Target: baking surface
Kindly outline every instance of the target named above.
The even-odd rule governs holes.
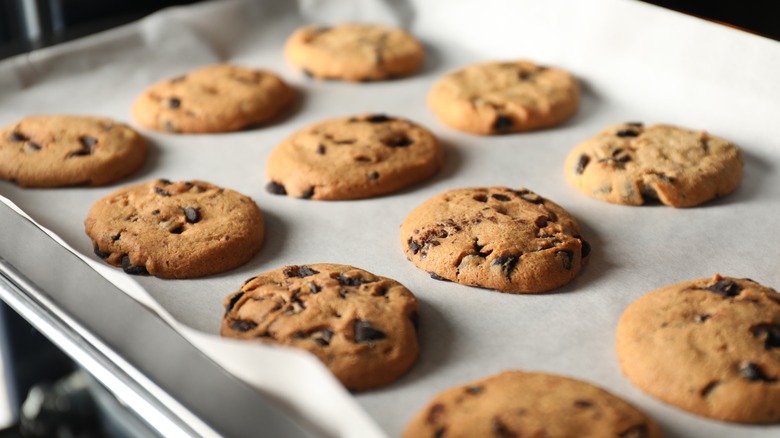
[[[513,368],[559,373],[592,382],[630,401],[657,420],[668,436],[778,436],[780,426],[739,426],[699,418],[645,396],[621,375],[614,350],[614,331],[621,312],[638,296],[664,285],[719,274],[753,279],[780,289],[779,250],[780,149],[774,134],[780,113],[780,43],[635,2],[611,0],[572,3],[519,1],[455,2],[425,0],[416,3],[368,1],[350,11],[346,3],[301,2],[310,9],[301,15],[291,2],[220,2],[164,11],[138,23],[103,34],[0,62],[0,123],[6,125],[28,114],[53,113],[96,114],[132,124],[128,114],[135,96],[152,83],[219,60],[274,70],[298,90],[299,102],[286,118],[263,128],[218,135],[173,135],[141,130],[151,144],[151,155],[140,172],[110,187],[25,190],[0,181],[0,193],[83,255],[96,261],[82,223],[92,203],[121,186],[159,178],[204,180],[240,191],[257,201],[266,219],[267,240],[262,250],[248,264],[224,274],[196,280],[161,280],[149,277],[134,278],[163,309],[182,325],[179,329],[230,371],[276,395],[326,433],[364,437],[378,432],[358,406],[389,436],[398,436],[408,420],[436,394],[447,388]],[[223,310],[221,301],[252,275],[287,264],[346,263],[398,280],[416,294],[421,304],[421,355],[415,366],[394,385],[350,397],[314,364],[286,365],[289,358],[276,350],[216,338]],[[518,296],[436,281],[407,261],[400,247],[399,226],[410,210],[430,197],[451,188],[488,185],[524,186],[563,206],[576,217],[593,249],[587,266],[575,281],[551,294]],[[736,193],[695,208],[631,207],[607,204],[581,195],[564,181],[563,162],[570,149],[606,126],[625,121],[675,124],[708,131],[741,145],[745,152],[745,179]],[[389,196],[359,201],[304,201],[266,193],[265,160],[271,149],[290,133],[322,119],[367,112],[406,117],[431,129],[446,146],[445,168],[430,180]],[[524,58],[570,70],[584,85],[581,110],[562,126],[540,132],[481,138],[444,127],[427,109],[424,97],[440,75],[471,62]],[[333,22],[344,19],[387,20],[408,26],[424,43],[429,55],[422,72],[405,80],[357,84],[311,80],[285,63],[280,50],[288,34],[314,16]],[[144,295],[127,282],[121,286],[142,300]],[[108,275],[122,281],[122,271],[107,267]]]

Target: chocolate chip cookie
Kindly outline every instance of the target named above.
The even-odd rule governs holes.
[[[720,420],[743,423],[775,423],[780,421],[780,294],[751,280],[716,276],[710,279],[701,279],[664,287],[642,296],[627,308],[621,318],[617,330],[617,352],[623,371],[634,384],[649,394],[663,401],[696,414]]]
[[[400,235],[403,249],[409,259],[418,267],[430,273],[433,278],[512,293],[534,293],[545,292],[567,284],[576,277],[590,252],[590,245],[581,237],[578,225],[574,218],[560,206],[524,188],[515,190],[504,187],[455,189],[433,197],[414,209],[402,223]]]
[[[561,69],[542,66],[527,60],[493,62],[471,65],[448,74],[435,83],[428,96],[428,104],[433,113],[445,124],[455,129],[481,135],[501,134],[536,130],[559,125],[575,113],[579,105],[580,93],[578,82],[571,74]]]
[[[626,123],[612,126],[574,148],[567,157],[565,171],[568,181],[578,190],[591,197],[613,203],[629,205],[641,205],[653,200],[674,207],[691,207],[730,193],[738,187],[742,179],[744,164],[740,148],[727,140],[713,136],[703,131],[696,131],[668,125],[656,125],[646,126],[641,123]]]
[[[120,189],[102,199],[93,205],[85,221],[86,233],[93,240],[94,253],[109,264],[120,266],[126,273],[136,275],[151,275],[161,278],[195,278],[226,271],[247,262],[262,246],[264,235],[264,222],[261,212],[253,200],[239,193],[201,181],[182,181],[176,182],[161,179]]]
[[[307,75],[318,78],[352,81],[372,81],[407,76],[418,70],[423,63],[425,52],[423,46],[410,34],[399,28],[383,25],[348,23],[332,27],[308,26],[300,29],[291,35],[285,46],[285,54],[289,62],[304,71]]]
[[[131,174],[144,163],[147,153],[147,143],[137,132],[125,125],[107,118],[69,115],[40,115],[27,117],[0,129],[0,178],[14,182],[23,187],[98,186],[108,184]]]
[[[407,120],[379,114],[366,114],[358,116],[328,120],[308,127],[287,138],[272,151],[267,161],[266,172],[270,182],[266,189],[272,193],[307,199],[327,200],[367,198],[393,192],[428,178],[441,168],[444,160],[443,148],[428,130]]]
[[[548,438],[589,437],[656,438],[662,436],[662,432],[656,423],[640,411],[620,398],[589,383],[561,376],[536,372],[506,371],[499,374],[445,391],[435,397],[408,425],[403,435],[404,438],[461,437],[544,437]]]
[[[417,337],[418,303],[413,294],[399,282],[350,266],[333,264],[290,265],[248,279],[239,290],[226,298],[221,332],[223,336],[291,346],[308,350],[317,356],[348,389],[365,390],[389,384],[399,378],[415,362],[419,349]]]
[[[267,122],[278,116],[293,100],[294,92],[280,77],[269,71],[224,64],[202,67],[178,77],[156,83],[144,91],[136,100],[132,109],[133,118],[140,125],[146,128],[173,133],[216,133],[232,131]]]

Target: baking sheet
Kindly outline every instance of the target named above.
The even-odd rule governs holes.
[[[324,434],[346,436],[398,436],[409,419],[435,394],[452,386],[512,368],[558,373],[590,381],[627,399],[655,418],[669,436],[778,436],[780,426],[740,426],[702,419],[645,396],[621,375],[614,351],[614,330],[622,310],[637,297],[662,285],[719,274],[751,278],[778,289],[780,283],[777,259],[780,149],[773,134],[780,112],[780,43],[632,1],[596,0],[588,2],[468,1],[326,2],[311,0],[299,3],[223,1],[163,11],[137,23],[85,39],[0,62],[0,123],[8,124],[29,113],[101,114],[131,123],[128,111],[136,95],[151,83],[206,64],[223,61],[275,70],[294,86],[302,97],[287,119],[260,129],[217,135],[171,135],[142,130],[152,145],[150,158],[139,173],[110,187],[24,190],[0,181],[0,194],[91,261],[100,272],[157,311],[229,371],[269,393]],[[320,262],[351,264],[403,282],[421,301],[421,355],[415,366],[397,384],[350,396],[307,354],[218,338],[223,298],[253,274],[285,265]],[[404,259],[397,229],[410,210],[435,194],[457,187],[489,185],[525,186],[565,207],[578,219],[593,250],[588,266],[574,282],[546,296],[513,296],[434,280]],[[267,228],[266,246],[248,264],[224,274],[194,281],[129,277],[96,261],[82,223],[91,204],[119,187],[155,178],[202,179],[251,195],[264,212]],[[679,210],[658,206],[635,208],[608,204],[579,195],[564,179],[562,166],[569,149],[605,126],[622,121],[666,122],[706,130],[742,145],[747,166],[742,186],[732,195],[695,208]],[[265,156],[282,138],[322,118],[376,111],[405,117],[431,128],[447,148],[445,168],[432,179],[401,192],[375,199],[343,202],[302,201],[265,193]],[[571,70],[583,83],[583,102],[577,115],[560,127],[540,132],[496,137],[478,137],[454,131],[440,124],[425,106],[425,94],[439,75],[468,63],[522,57]],[[287,36],[297,27],[318,17],[327,22],[355,19],[389,22],[408,26],[425,44],[429,55],[421,74],[391,82],[355,84],[309,80],[285,63],[280,49]]]

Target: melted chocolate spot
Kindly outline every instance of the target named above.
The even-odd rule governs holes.
[[[771,378],[764,374],[760,367],[756,364],[751,362],[746,362],[741,365],[739,371],[742,377],[746,380],[753,382],[774,382],[778,380]]]
[[[156,193],[164,197],[170,197],[171,195],[169,192],[159,187],[154,187],[155,194]]]
[[[361,320],[355,320],[354,324],[355,342],[361,343],[366,342],[384,339],[387,337],[385,333],[375,328],[369,321]]]
[[[393,135],[382,139],[381,142],[386,146],[394,148],[399,147],[409,147],[414,142],[403,133],[397,133]]]
[[[574,406],[580,408],[589,408],[593,406],[593,402],[592,401],[584,400],[575,400],[574,402]]]
[[[571,270],[573,266],[573,252],[568,250],[564,250],[555,252],[555,257],[560,259],[563,263],[563,267],[567,270]]]
[[[761,324],[750,329],[752,333],[755,337],[767,336],[765,337],[764,348],[767,350],[774,348],[780,348],[780,325],[766,324]]]
[[[409,249],[412,253],[413,254],[417,254],[420,250],[422,247],[418,242],[414,240],[410,237],[408,240]]]
[[[283,273],[287,278],[294,277],[302,278],[320,273],[306,265],[302,265],[300,266],[289,266],[284,269]]]
[[[508,201],[511,199],[507,196],[502,194],[494,194],[490,197],[499,201]]]
[[[286,195],[287,193],[285,188],[283,185],[273,181],[270,181],[266,186],[266,191],[272,194],[279,195]]]
[[[319,144],[317,148],[317,154],[322,155],[323,155],[326,153],[326,149],[324,145],[320,144]]]
[[[506,255],[504,256],[500,256],[495,258],[492,263],[495,266],[500,266],[503,273],[506,277],[509,277],[516,266],[519,260],[518,256],[510,255]]]
[[[175,228],[170,230],[170,233],[175,234],[181,234],[184,230],[183,226],[180,225]]]
[[[363,284],[375,282],[377,280],[370,280],[364,279],[360,277],[347,277],[343,273],[339,275],[338,280],[341,285],[350,286],[359,286]]]

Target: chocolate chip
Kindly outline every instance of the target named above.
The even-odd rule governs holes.
[[[525,71],[521,71],[518,73],[518,77],[519,79],[524,81],[530,79],[532,76],[533,75],[529,72]]]
[[[367,173],[367,175],[368,179],[373,180],[378,180],[380,176],[378,172],[374,171]]]
[[[394,148],[399,147],[409,147],[414,142],[403,133],[395,133],[392,135],[381,139],[381,142],[386,146]]]
[[[315,187],[313,186],[309,188],[309,189],[302,193],[301,198],[304,199],[311,199],[313,196],[315,191]]]
[[[495,132],[505,132],[510,129],[513,125],[513,120],[511,117],[503,115],[498,115],[492,127]]]
[[[326,153],[326,149],[324,145],[320,144],[319,144],[317,148],[317,154],[322,155],[323,155]]]
[[[306,265],[299,266],[288,266],[283,269],[283,274],[288,278],[295,277],[302,278],[320,273]]]
[[[502,194],[494,194],[490,197],[499,201],[509,201],[510,199],[511,198],[507,196]]]
[[[253,329],[257,327],[257,325],[255,322],[247,320],[234,320],[231,324],[232,329],[243,332],[246,332]]]
[[[646,438],[649,436],[649,432],[647,426],[643,424],[638,424],[640,425],[635,425],[630,427],[618,435],[619,438]]]
[[[514,191],[514,193],[524,200],[531,203],[536,204],[543,204],[544,200],[542,197],[535,193],[526,190],[522,191]]]
[[[159,215],[160,211],[159,209],[156,209],[151,212],[152,215]]]
[[[258,277],[256,276],[252,276],[254,277],[248,278],[247,281],[246,279],[242,285],[243,286],[247,285],[250,282],[256,278]]]
[[[320,292],[321,290],[320,286],[319,286],[315,283],[312,281],[310,281],[306,284],[309,286],[311,294],[316,294]]]
[[[694,317],[694,321],[697,323],[702,323],[704,322],[712,316],[708,314],[699,314]]]
[[[493,428],[494,436],[500,438],[519,438],[518,434],[510,429],[498,416],[493,418]]]
[[[629,129],[625,129],[627,130],[621,130],[617,131],[616,135],[623,138],[630,137],[635,137],[639,136],[639,132],[635,130]]]
[[[411,254],[417,254],[420,250],[422,247],[418,242],[414,240],[410,237],[407,242],[409,246],[409,250],[413,253]]]
[[[180,99],[174,97],[166,100],[166,105],[170,108],[175,109],[180,108],[181,104],[181,103]]]
[[[170,233],[175,234],[181,234],[184,230],[183,226],[181,225],[178,226],[170,230]]]
[[[586,241],[584,239],[578,238],[581,242],[581,258],[584,259],[590,254],[591,250],[591,245]]]
[[[102,259],[105,259],[110,256],[110,253],[104,252],[100,250],[98,245],[99,244],[95,243],[93,249],[94,254],[98,257]]]
[[[233,309],[236,303],[244,296],[244,292],[239,292],[234,295],[231,298],[225,307],[225,315],[229,314]],[[252,277],[249,281],[250,281],[256,277]]]
[[[384,339],[386,338],[386,334],[372,326],[371,322],[364,320],[355,320],[354,324],[355,342],[361,343],[366,342]]]
[[[370,123],[380,123],[387,122],[393,120],[393,119],[383,114],[376,114],[368,117],[364,120]]]
[[[516,256],[512,255],[503,255],[495,258],[492,263],[493,266],[500,266],[503,273],[508,279],[520,259]]]
[[[286,195],[287,193],[285,188],[283,185],[273,181],[270,181],[266,186],[266,191],[272,194],[279,195]]]
[[[165,185],[169,185],[174,184],[170,180],[162,178],[163,179],[158,179],[157,181],[161,184]]]
[[[89,150],[92,151],[97,143],[98,143],[98,139],[95,138],[90,136],[83,136],[78,139],[84,148]]]
[[[154,192],[164,197],[168,197],[172,195],[167,191],[159,187],[154,187]]]
[[[582,174],[589,163],[590,162],[590,158],[586,155],[582,154],[584,155],[580,155],[575,172],[578,174]]]
[[[757,364],[750,362],[745,362],[740,365],[739,371],[742,377],[746,380],[750,381],[773,382],[778,380],[769,377],[763,373],[763,372]]]
[[[67,157],[68,158],[76,157],[85,156],[91,155],[91,150],[87,149],[80,149],[69,154]]]
[[[555,253],[555,257],[561,260],[564,268],[567,270],[571,270],[573,266],[573,252],[568,250],[562,250]]]
[[[10,141],[19,142],[27,141],[29,138],[26,136],[22,134],[15,132],[11,132],[8,138]]]
[[[121,260],[121,266],[125,273],[132,275],[140,275],[144,276],[149,274],[144,265],[136,266],[132,265],[128,255],[124,255]]]
[[[312,333],[310,336],[311,340],[323,347],[329,346],[331,340],[333,335],[332,331],[327,329],[323,329]]]
[[[711,393],[714,388],[720,384],[720,381],[713,381],[709,383],[699,392],[702,397],[706,397]]]
[[[430,272],[429,274],[431,278],[436,280],[443,281],[451,281],[433,272]]]
[[[363,284],[375,282],[377,280],[370,280],[364,279],[360,277],[348,277],[343,274],[339,274],[338,280],[341,285],[350,286],[359,286]]]
[[[186,222],[192,224],[199,222],[201,218],[200,214],[198,209],[190,207],[183,207],[183,211],[185,215]]]
[[[477,395],[483,392],[484,388],[479,386],[470,386],[466,387],[466,392],[473,395]]]
[[[483,202],[483,203],[487,202],[488,199],[486,195],[482,194],[478,194],[473,197],[473,199],[479,202]]]
[[[724,297],[731,297],[739,295],[742,289],[740,285],[732,281],[728,280],[720,280],[714,284],[704,289],[718,294]]]
[[[582,408],[589,408],[593,406],[593,402],[592,401],[584,400],[575,400],[573,404],[574,404],[575,407]]]
[[[751,328],[751,331],[754,336],[757,337],[765,336],[764,348],[768,350],[774,348],[780,348],[780,325],[766,324],[761,324]]]
[[[24,145],[24,151],[27,152],[37,152],[41,150],[43,148],[38,144],[33,142],[29,142]]]

